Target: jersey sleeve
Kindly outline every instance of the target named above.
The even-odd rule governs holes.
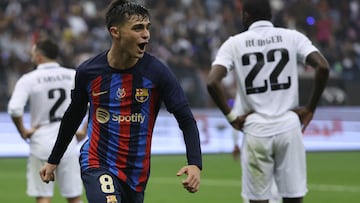
[[[199,169],[202,169],[202,163],[201,148],[200,144],[199,133],[197,125],[189,106],[184,106],[181,108],[177,109],[174,113],[174,115],[176,119],[179,124],[179,126],[182,131],[184,136],[184,140],[186,148],[186,154],[188,162],[188,165],[195,165],[199,167]]]
[[[231,37],[225,41],[220,47],[213,62],[212,61],[212,66],[217,65],[219,65],[224,66],[229,72],[233,67],[233,63],[234,65],[233,59],[232,48],[233,38]]]
[[[164,100],[165,105],[167,109],[170,113],[173,113],[183,133],[186,149],[187,160],[189,165],[197,165],[201,170],[202,167],[201,151],[199,133],[195,118],[192,113],[187,99],[185,94],[178,81],[174,74],[166,67],[164,71],[160,80],[161,81],[159,85],[161,94]]]
[[[295,38],[297,54],[298,61],[302,63],[303,64],[305,64],[306,60],[306,57],[311,53],[317,51],[319,51],[312,43],[309,39],[308,37],[301,33],[296,31],[293,31],[297,33],[293,36],[297,36]]]
[[[13,117],[17,117],[22,116],[24,112],[24,108],[27,102],[29,95],[30,91],[29,87],[31,87],[31,85],[27,83],[26,75],[24,75],[24,76],[20,78],[16,84],[9,102],[8,105],[8,113]]]
[[[176,77],[175,76],[168,67],[164,67],[163,71],[158,74],[162,76],[158,78],[159,82],[159,86],[160,94],[164,101],[167,110],[171,113],[172,113],[177,109],[182,107],[183,106],[188,105],[188,101],[186,96]]]

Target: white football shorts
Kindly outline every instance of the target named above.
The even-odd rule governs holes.
[[[306,154],[302,138],[302,134],[300,124],[299,127],[293,128],[292,130],[272,136],[264,137],[258,137],[248,134],[243,137],[243,145],[241,149],[242,181],[242,194],[243,198],[254,200],[262,200],[271,199],[272,195],[271,192],[273,180],[275,180],[280,196],[289,198],[294,197],[303,197],[307,192],[306,159]]]
[[[55,182],[58,184],[61,195],[66,198],[70,198],[80,196],[82,195],[83,187],[80,172],[79,158],[77,154],[75,154],[72,156],[64,157],[59,164],[56,169],[55,174]],[[45,160],[41,160],[36,157],[32,155],[29,155],[27,166],[27,195],[34,197],[52,197],[54,194],[54,182],[44,183],[41,179],[39,173],[40,169],[46,162]]]

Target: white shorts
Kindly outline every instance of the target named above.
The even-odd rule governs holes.
[[[273,180],[275,180],[280,196],[289,198],[296,197],[303,197],[307,192],[306,161],[306,157],[302,136],[301,128],[300,126],[287,132],[273,136],[263,137],[258,137],[247,134],[244,136],[241,150],[242,180],[242,194],[243,198],[254,200],[262,200],[271,199],[271,188]]]
[[[66,198],[71,198],[83,195],[82,194],[83,188],[80,172],[79,158],[77,154],[73,156],[69,156],[65,158],[61,159],[60,163],[57,167],[55,173],[55,180],[59,187],[60,192],[62,196]],[[32,197],[52,197],[54,194],[54,181],[47,184],[43,182],[40,177],[39,172],[41,168],[46,162],[45,160],[41,160],[31,154],[28,159],[27,168],[27,194]]]
[[[272,181],[271,190],[271,198],[269,199],[269,203],[282,203],[282,199],[278,193],[278,191],[275,181]],[[251,202],[247,199],[243,198],[243,203],[248,203]]]

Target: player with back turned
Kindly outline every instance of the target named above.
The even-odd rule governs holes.
[[[18,131],[23,139],[29,142],[30,148],[30,153],[27,164],[27,194],[36,198],[36,203],[50,203],[51,199],[54,194],[54,184],[46,184],[41,181],[38,172],[47,159],[54,145],[62,117],[66,109],[70,102],[70,93],[74,82],[75,74],[75,70],[63,67],[56,61],[60,51],[58,45],[53,41],[49,39],[41,39],[33,45],[30,53],[32,62],[36,65],[36,69],[23,75],[17,82],[8,105],[8,111]],[[78,144],[75,139],[70,139],[70,143],[65,155],[56,172],[57,180],[58,185],[62,196],[66,197],[68,203],[80,203],[83,188],[80,173]],[[31,126],[30,130],[26,128],[23,120],[24,109],[24,108],[29,101]],[[86,136],[77,136],[79,141]]]
[[[187,176],[182,182],[183,187],[191,193],[197,192],[200,185],[200,172],[202,165],[199,132],[194,118],[185,95],[173,73],[160,60],[145,52],[146,47],[150,39],[150,15],[148,9],[138,3],[122,0],[115,0],[110,5],[106,14],[106,24],[112,40],[110,49],[101,53],[94,57],[87,60],[78,67],[75,80],[75,87],[72,92],[72,100],[63,118],[57,140],[48,161],[40,171],[41,178],[45,183],[53,180],[52,175],[61,158],[72,135],[79,125],[86,112],[87,106],[89,104],[87,139],[81,149],[80,161],[82,177],[89,203],[110,203],[121,202],[142,203],[144,199],[144,192],[150,173],[151,140],[156,119],[162,103],[164,103],[167,110],[174,115],[184,136],[188,164],[180,169],[176,175],[186,174]]]
[[[317,104],[326,85],[329,73],[329,66],[327,61],[306,36],[295,30],[274,27],[271,21],[271,8],[268,0],[244,0],[242,13],[243,21],[246,31],[230,37],[222,44],[217,54],[208,77],[207,85],[209,93],[216,104],[234,128],[243,131],[244,135],[241,149],[242,181],[242,196],[252,203],[267,203],[271,195],[271,184],[274,179],[284,203],[300,203],[307,192],[306,163],[306,157],[304,145],[302,139],[302,134],[312,119],[316,109]],[[312,94],[307,105],[299,108],[298,77],[298,62],[311,66],[315,69],[315,73]],[[229,107],[223,94],[222,80],[228,73],[236,76],[241,109],[237,114]]]

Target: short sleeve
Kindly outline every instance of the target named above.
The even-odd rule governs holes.
[[[11,97],[8,104],[8,112],[11,116],[15,116],[15,117],[23,115],[24,111],[24,108],[27,102],[29,95],[29,94],[30,89],[28,88],[32,86],[28,84],[27,79],[25,74],[24,76],[20,78],[16,84]]]
[[[212,66],[216,65],[220,65],[226,67],[227,70],[229,71],[233,68],[234,60],[232,49],[233,43],[232,37],[231,37],[227,39],[220,47],[213,62],[212,61]]]
[[[297,55],[298,61],[304,64],[305,64],[306,60],[306,57],[311,53],[317,51],[319,51],[313,44],[308,37],[301,33],[297,31],[295,31],[296,33],[296,43]]]

